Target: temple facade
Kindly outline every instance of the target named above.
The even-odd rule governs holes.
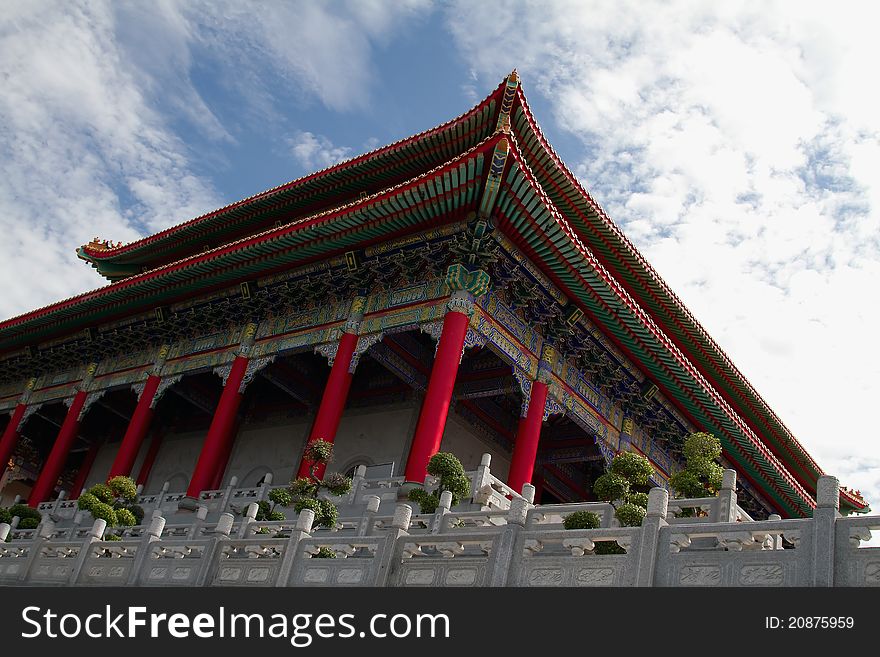
[[[472,473],[490,460],[494,489],[502,497],[545,505],[592,501],[591,484],[618,451],[637,451],[652,461],[658,490],[681,465],[683,439],[693,431],[710,431],[723,442],[723,465],[734,473],[737,508],[751,519],[812,517],[817,506],[817,484],[824,473],[763,399],[555,154],[539,129],[514,71],[479,105],[443,125],[125,245],[95,239],[78,250],[78,256],[110,281],[106,286],[0,323],[0,507],[19,499],[52,511],[90,485],[119,474],[135,477],[143,496],[173,496],[175,508],[156,502],[166,513],[187,514],[233,490],[258,490],[269,482],[284,484],[303,471],[306,442],[321,438],[335,443],[334,469],[368,479],[424,484],[428,459],[438,451],[453,452]],[[865,512],[868,505],[855,491],[839,489],[841,512]]]

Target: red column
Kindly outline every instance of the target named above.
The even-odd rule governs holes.
[[[409,454],[405,471],[405,481],[423,483],[427,474],[426,468],[430,457],[439,451],[446,422],[469,322],[469,318],[465,313],[450,310],[446,313],[437,351],[415,433]]]
[[[187,497],[198,499],[201,492],[209,489],[231,436],[231,428],[234,424],[238,408],[242,398],[239,388],[247,370],[248,358],[238,355],[234,361],[215,412],[187,490]]]
[[[534,381],[531,387],[527,416],[520,420],[508,476],[508,484],[515,492],[521,492],[523,484],[531,482],[534,469],[540,434],[548,391],[548,387],[544,382]]]
[[[137,477],[136,484],[145,486],[150,474],[152,468],[155,462],[158,452],[164,437],[165,430],[164,428],[154,432],[148,450]]]
[[[78,391],[75,396],[48,457],[29,496],[28,505],[34,507],[43,502],[48,500],[52,493],[76,438],[80,423],[79,415],[84,405],[87,395],[86,391]]]
[[[349,371],[352,358],[358,342],[358,335],[346,332],[341,336],[331,371],[325,387],[320,405],[308,439],[308,444],[319,439],[333,443],[346,403],[347,397],[353,376]],[[303,457],[298,472],[297,477],[307,477],[312,463]],[[325,466],[321,466],[316,471],[317,478],[323,478]]]
[[[233,450],[235,441],[239,432],[240,424],[236,415],[236,422],[230,427],[229,434],[225,441],[225,448],[223,453],[218,461],[218,465],[211,482],[211,490],[216,490],[220,488],[230,458]]]
[[[161,376],[149,375],[135,410],[132,416],[108,475],[108,480],[116,476],[129,476],[143,441],[149,429],[154,410],[151,406],[157,389],[161,381]]]
[[[100,447],[100,443],[96,441],[90,447],[78,471],[68,498],[71,499],[78,499],[87,478],[90,473]]]
[[[15,408],[10,421],[6,427],[0,439],[0,478],[4,473],[8,462],[17,444],[19,437],[19,432],[18,427],[27,408],[27,404],[19,403]]]

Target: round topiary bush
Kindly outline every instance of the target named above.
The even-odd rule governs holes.
[[[644,486],[648,485],[649,478],[654,474],[653,468],[647,458],[633,452],[622,452],[613,459],[611,466],[611,472],[620,476],[627,480],[631,486]]]
[[[610,502],[624,498],[630,491],[630,483],[623,475],[613,472],[608,472],[598,477],[594,483],[593,490],[598,498]]]
[[[721,487],[723,476],[723,469],[717,461],[721,454],[721,443],[714,435],[703,432],[696,432],[686,438],[683,450],[686,460],[685,467],[672,475],[669,481],[671,487],[679,498],[697,498],[715,495]],[[679,513],[679,517],[691,517],[705,514],[699,508],[685,508]]]
[[[599,515],[593,512],[585,511],[577,511],[565,516],[563,520],[563,525],[566,530],[583,529],[596,529],[600,527],[601,521]]]
[[[640,526],[643,520],[646,516],[646,508],[630,502],[627,502],[618,506],[615,510],[615,516],[620,522],[623,527],[635,527]]]

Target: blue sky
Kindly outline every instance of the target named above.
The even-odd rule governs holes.
[[[126,242],[453,118],[487,95],[513,67],[519,69],[531,107],[556,150],[826,470],[862,492],[880,511],[880,455],[872,410],[879,392],[880,356],[875,346],[879,314],[875,293],[880,277],[880,96],[870,64],[880,60],[875,4],[852,2],[828,11],[826,3],[570,2],[266,2],[34,2],[5,3],[0,29],[0,224],[0,317],[12,316],[101,285],[101,279],[74,255],[75,248],[95,236]]]

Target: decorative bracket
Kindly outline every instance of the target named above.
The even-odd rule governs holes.
[[[36,404],[27,406],[18,425],[16,429],[17,433],[21,431],[28,418],[34,414],[42,405],[42,403],[38,403]]]
[[[532,382],[525,372],[516,367],[513,367],[513,374],[519,385],[521,391],[522,397],[521,413],[520,417],[526,417],[528,413]]]
[[[474,297],[480,296],[488,291],[491,279],[488,274],[482,270],[470,271],[462,264],[459,263],[448,266],[445,284],[453,291],[453,297],[466,298],[465,295],[456,295],[455,292],[464,292],[468,293]],[[469,298],[470,304],[472,307],[473,298]],[[460,309],[459,312],[465,312]]]
[[[561,414],[565,414],[566,408],[555,399],[555,398],[548,394],[545,406],[542,420],[545,421],[552,415]]]
[[[352,356],[349,367],[349,373],[354,373],[361,357],[368,349],[382,340],[385,334],[381,333],[373,333],[359,336],[357,344]]]
[[[247,386],[251,382],[258,372],[274,361],[276,356],[272,355],[251,360],[248,363],[245,373],[239,386],[238,393],[243,394]]]
[[[316,346],[315,347],[313,352],[324,357],[328,360],[328,364],[332,367],[334,363],[339,344],[337,339],[336,341],[324,343]]]
[[[166,390],[183,379],[183,375],[176,375],[171,377],[163,378],[158,385],[156,390],[150,403],[150,408],[154,410],[158,402]],[[145,389],[145,382],[140,382],[142,383],[133,384],[132,389],[137,396],[139,402]]]
[[[213,373],[217,375],[221,378],[224,388],[230,375],[233,363],[232,360],[231,362],[214,368]]]
[[[83,421],[82,420],[92,404],[100,398],[103,397],[106,391],[101,389],[100,391],[89,393],[86,397],[82,407],[78,415],[77,420],[78,422]]]
[[[483,347],[486,343],[486,338],[477,331],[469,326],[466,332],[459,360],[460,365],[466,350],[476,347]],[[435,351],[434,353],[435,359],[443,329],[443,321],[436,321],[427,323],[420,324],[419,328],[422,333],[427,333],[435,342]]]

